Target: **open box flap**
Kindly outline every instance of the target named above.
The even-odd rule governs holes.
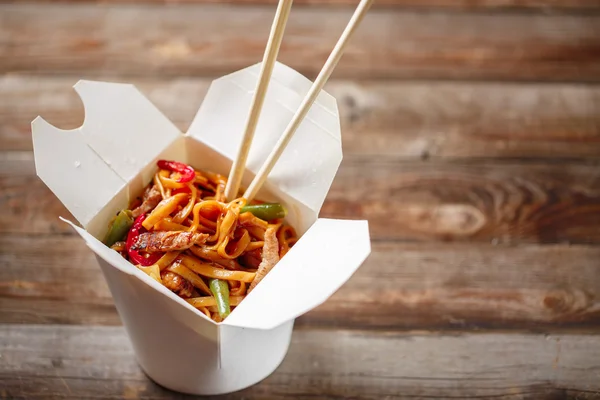
[[[81,130],[89,146],[124,180],[128,182],[132,179],[165,148],[182,134],[177,127],[156,108],[150,101],[131,84],[99,82],[81,80],[74,87],[81,98],[85,109],[85,120]]]
[[[89,147],[78,129],[66,131],[55,128],[38,116],[32,123],[32,132],[35,163],[37,174],[81,224],[85,226],[102,210],[125,185],[125,181],[113,170]]]
[[[315,223],[245,299],[221,324],[246,328],[270,329],[299,316],[324,302],[342,285],[349,279],[370,253],[370,241],[367,221],[318,219]]]
[[[85,120],[80,128],[68,131],[58,129],[39,117],[32,122],[32,133],[37,174],[56,195],[86,229],[91,220],[150,162],[165,148],[181,135],[180,131],[132,85],[102,82],[80,81],[73,87],[81,98],[85,109]]]
[[[318,213],[340,164],[342,156],[339,116],[335,99],[323,91],[300,126],[266,181]],[[258,76],[260,65],[255,65],[218,79],[213,82],[187,134],[206,144],[229,159],[235,159],[242,138]],[[284,131],[311,84],[305,77],[285,65],[276,63],[246,165],[248,171],[256,173]]]

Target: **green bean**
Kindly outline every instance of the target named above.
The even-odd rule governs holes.
[[[217,305],[217,309],[221,318],[226,318],[230,313],[229,287],[227,281],[216,279],[210,279],[209,284],[212,293],[215,298]]]
[[[130,210],[121,210],[116,216],[111,223],[108,231],[103,241],[103,243],[109,247],[115,243],[119,241],[124,240],[134,222]]]
[[[283,205],[279,203],[264,203],[266,204],[247,205],[241,208],[240,213],[251,212],[255,216],[263,220],[268,221],[279,218],[283,218],[287,215],[287,211]]]

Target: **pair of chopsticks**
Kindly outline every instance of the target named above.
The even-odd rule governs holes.
[[[256,90],[254,94],[243,138],[236,157],[231,168],[225,191],[225,197],[229,200],[236,198],[240,187],[248,155],[260,115],[274,66],[276,61],[293,0],[280,0],[277,9],[264,55]],[[252,200],[266,180],[269,174],[318,96],[342,56],[349,39],[360,23],[374,0],[361,0],[358,6],[316,79],[272,151],[243,195],[248,201]]]

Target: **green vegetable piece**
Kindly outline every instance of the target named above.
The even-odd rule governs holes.
[[[109,247],[116,243],[116,242],[124,240],[128,233],[134,221],[130,210],[121,210],[117,215],[110,224],[109,229],[103,241],[103,243]]]
[[[229,286],[227,281],[216,279],[210,279],[209,284],[212,293],[216,300],[217,306],[218,311],[221,318],[226,318],[230,313]]]
[[[283,205],[279,203],[265,203],[267,204],[247,205],[241,208],[241,213],[250,212],[255,216],[263,220],[268,221],[279,218],[283,218],[287,215],[287,211]]]

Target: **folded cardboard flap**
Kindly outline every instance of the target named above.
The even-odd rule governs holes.
[[[88,225],[134,177],[160,153],[182,134],[158,109],[131,84],[85,81],[81,80],[74,87],[83,102],[85,113],[84,122],[80,128],[68,131],[58,129],[39,117],[32,122],[32,134],[37,174],[87,230]]]
[[[87,143],[124,181],[129,182],[160,153],[176,139],[182,135],[178,128],[155,107],[150,101],[131,84],[98,82],[81,80],[73,87],[81,98],[85,109],[85,121],[80,129]]]
[[[282,105],[293,112],[297,109],[300,102],[308,92],[312,85],[311,81],[291,68],[279,62],[276,62],[272,74],[269,88],[274,98]],[[321,127],[340,141],[339,118],[336,99],[327,92],[322,90],[313,104],[309,113],[305,119],[310,120]],[[253,94],[259,77],[261,64],[259,63],[252,66],[225,76],[218,79],[218,81],[230,81],[248,93]]]
[[[324,302],[345,282],[349,279],[370,253],[368,221],[319,219],[315,223],[231,314],[222,324],[248,328],[269,329],[301,315]]]
[[[333,97],[322,91],[317,102],[312,107],[268,177],[267,182],[308,207],[318,214],[342,159],[340,124],[337,106]],[[213,81],[200,108],[186,134],[204,143],[231,160],[235,158],[242,138],[257,79],[256,65],[236,72]],[[278,63],[274,70],[248,157],[246,170],[256,173],[284,131],[304,97],[303,91],[310,87],[310,82],[303,76],[290,68]]]
[[[116,195],[127,183],[98,156],[86,143],[79,129],[68,131],[57,129],[38,116],[32,123],[32,133],[36,171],[38,175],[82,225],[86,226]]]

